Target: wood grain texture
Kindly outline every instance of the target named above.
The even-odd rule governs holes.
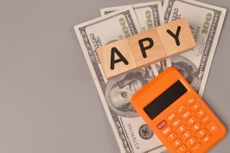
[[[135,68],[136,66],[130,49],[128,44],[127,39],[123,39],[109,44],[103,47],[97,49],[97,51],[100,61],[102,65],[103,70],[106,78],[110,78],[117,75],[125,72]],[[114,63],[114,68],[112,71],[111,66],[111,51],[113,47],[116,47],[117,49],[123,56],[128,62],[128,65],[127,65],[123,62],[122,61],[115,64]],[[115,53],[115,60],[120,58]]]
[[[168,57],[182,52],[190,49],[194,48],[196,43],[195,42],[193,36],[189,27],[188,22],[186,19],[180,19],[161,26],[157,28],[158,34],[159,34],[163,45],[166,53]],[[178,38],[180,43],[178,46],[174,38],[166,31],[169,30],[175,34],[177,33],[178,27],[181,27]]]
[[[141,67],[141,66],[149,64],[162,59],[166,57],[166,55],[163,47],[161,41],[161,39],[158,34],[156,29],[151,29],[146,31],[130,37],[126,39],[128,40],[128,42],[137,67]],[[153,42],[153,47],[150,48],[145,50],[146,56],[147,57],[143,57],[143,54],[140,47],[139,41],[144,39],[147,38],[148,38],[152,40]],[[150,46],[150,42],[148,41],[142,41],[143,46],[146,47]]]

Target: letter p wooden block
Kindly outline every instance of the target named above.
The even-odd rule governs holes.
[[[106,78],[110,78],[128,71],[162,60],[169,57],[191,49],[195,47],[195,42],[188,23],[186,19],[180,19],[155,28],[157,29],[151,29],[118,41],[109,44],[97,49],[97,52],[105,74]]]

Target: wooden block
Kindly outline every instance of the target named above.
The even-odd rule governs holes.
[[[125,39],[114,42],[97,49],[97,52],[103,68],[106,78],[110,78],[112,77],[145,65],[159,61],[173,55],[178,54],[184,51],[189,50],[195,47],[195,42],[187,21],[186,19],[180,19],[175,21],[174,21],[156,28],[157,29],[150,29]]]
[[[189,27],[188,22],[186,19],[181,19],[177,20],[161,26],[157,28],[158,34],[159,34],[163,45],[166,53],[168,57],[182,52],[193,48],[195,47],[195,42],[193,38],[193,36]]]
[[[131,50],[133,56],[137,67],[139,67],[155,62],[159,61],[161,59],[165,58],[166,56],[164,49],[162,45],[161,40],[156,29],[152,29],[145,31],[133,36],[128,37],[127,40]]]
[[[106,78],[110,78],[117,75],[125,72],[135,68],[136,66],[130,49],[128,44],[127,39],[123,39],[109,44],[100,48],[97,49],[97,51],[100,61],[102,65],[103,70],[105,74]]]

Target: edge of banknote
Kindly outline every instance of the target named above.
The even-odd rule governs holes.
[[[160,3],[163,9],[163,12],[165,12],[165,8],[164,10],[163,6],[167,7],[168,6],[164,5],[164,3],[168,3],[168,0],[154,0],[152,1],[139,3],[131,4],[124,5],[112,7],[108,7],[100,9],[100,14],[101,16],[112,12],[111,10],[115,10],[113,11],[120,9],[124,8],[123,9],[128,6],[135,6],[133,7],[137,6],[135,7],[151,4],[156,3]]]
[[[132,7],[126,7],[126,8],[109,14],[105,16],[99,17],[91,20],[74,26],[74,29],[79,41],[81,47],[84,55],[91,74],[93,78],[95,84],[97,88],[98,93],[105,111],[106,115],[109,121],[110,125],[115,136],[115,138],[119,146],[121,152],[125,152],[124,148],[120,140],[119,134],[116,132],[117,130],[115,126],[113,121],[111,112],[110,111],[108,106],[107,108],[107,104],[105,99],[103,95],[103,90],[102,92],[101,87],[95,71],[91,62],[90,62],[91,60],[87,52],[87,48],[85,48],[84,42],[80,33],[79,28],[93,24],[96,22],[107,19],[122,13],[123,12],[129,11],[131,13],[129,14],[135,15],[135,13]],[[133,22],[135,22],[138,26],[139,24],[136,18],[135,19],[134,17]],[[138,32],[140,32],[140,28],[136,30],[138,30]],[[111,115],[108,115],[106,114],[110,114]]]
[[[209,57],[210,57],[208,61],[207,62],[206,67],[210,67],[203,76],[203,84],[201,84],[201,87],[199,93],[201,95],[203,95],[204,90],[206,86],[206,83],[208,79],[209,73],[211,69],[212,62],[214,58],[214,57],[217,47],[221,33],[223,26],[222,26],[224,23],[227,11],[227,9],[221,7],[215,6],[209,4],[203,3],[201,3],[197,1],[194,3],[199,4],[204,4],[203,6],[211,7],[222,11],[223,15],[220,17],[219,22],[217,26],[216,32],[216,36],[213,41],[212,49],[211,49]],[[185,0],[187,1],[189,0]]]

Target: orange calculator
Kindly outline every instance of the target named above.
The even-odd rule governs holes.
[[[190,85],[179,72],[176,68],[171,67],[168,68],[157,77],[145,86],[133,96],[131,101],[132,105],[149,126],[163,143],[169,151],[171,153],[205,153],[211,147],[224,137],[226,133],[226,129],[221,122],[206,104],[198,95]]]

